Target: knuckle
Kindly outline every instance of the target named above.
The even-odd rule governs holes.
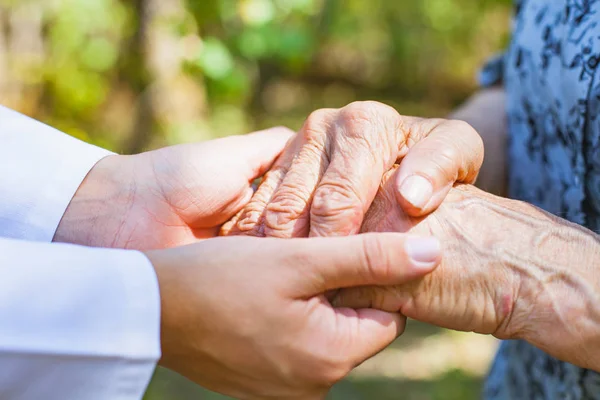
[[[261,227],[262,223],[262,212],[255,209],[250,208],[250,209],[245,210],[243,214],[239,220],[236,225],[237,230],[232,231],[243,235],[254,236],[263,236]]]
[[[308,196],[298,189],[292,188],[285,188],[265,207],[265,228],[268,236],[278,236],[278,233],[285,232],[292,230],[297,230],[301,228],[295,225],[302,224],[307,213],[308,205]]]
[[[219,236],[235,236],[239,234],[240,233],[238,229],[237,228],[237,220],[233,221],[229,221],[224,224],[221,228],[219,232]]]
[[[379,103],[373,102],[354,102],[341,109],[337,121],[337,123],[343,126],[352,128],[347,130],[347,135],[361,135],[368,131],[376,123],[379,107]]]
[[[365,101],[352,103],[340,110],[336,124],[348,139],[353,140],[363,144],[370,152],[375,157],[380,157],[381,154],[385,155],[386,159],[391,156],[396,157],[399,145],[399,141],[401,138],[397,136],[404,130],[400,129],[402,119],[400,115],[394,108],[378,102],[372,101]],[[390,152],[394,154],[387,154]]]
[[[448,143],[448,141],[441,138],[430,138],[432,139],[425,147],[421,147],[416,153],[418,159],[425,160],[420,173],[434,180],[443,179],[447,181],[454,181],[457,179],[460,167],[463,163],[463,156],[462,152],[458,147],[456,143],[452,142]]]
[[[462,155],[456,145],[451,144],[449,145],[441,146],[438,150],[434,159],[436,160],[439,167],[448,172],[451,170],[456,169],[456,167],[462,163]]]
[[[231,232],[251,236],[264,236],[264,214],[268,203],[279,182],[286,172],[284,168],[275,168],[266,175],[257,191],[254,195],[251,200],[243,209],[239,214],[235,225],[235,229],[230,229]]]
[[[305,139],[310,140],[318,140],[323,137],[326,133],[332,116],[335,111],[331,109],[318,109],[320,110],[313,111],[308,117],[305,122],[301,132]]]
[[[311,222],[315,222],[326,225],[330,224],[337,226],[340,222],[349,224],[353,226],[361,224],[364,212],[361,199],[355,191],[346,183],[338,182],[322,185],[316,190],[311,207],[310,212]]]
[[[361,117],[364,119],[369,119],[375,116],[383,116],[396,115],[398,114],[394,108],[385,104],[375,101],[357,101],[350,104],[341,109],[341,114],[346,115],[350,117],[354,116]]]

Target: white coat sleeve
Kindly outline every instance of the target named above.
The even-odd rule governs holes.
[[[151,264],[143,254],[132,251],[87,248],[73,245],[40,243],[0,238],[0,400],[141,400],[160,355],[160,310],[158,284]]]
[[[0,106],[0,237],[5,237],[50,242],[66,209],[79,186],[92,167],[102,158],[113,153],[80,141],[50,127],[11,110]]]
[[[160,356],[160,297],[155,273],[147,258],[142,253],[120,250],[93,249],[69,245],[42,243],[51,241],[64,212],[80,184],[97,161],[111,153],[72,138],[56,130],[8,109],[0,107],[0,400],[73,400],[140,400]]]

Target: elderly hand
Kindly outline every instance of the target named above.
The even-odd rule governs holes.
[[[394,194],[400,204],[409,215],[426,215],[438,206],[456,181],[470,183],[475,180],[483,158],[483,146],[480,136],[467,124],[460,121],[424,119],[401,116],[392,108],[376,102],[358,102],[337,110],[329,109],[316,111],[308,118],[300,132],[288,146],[274,166],[266,176],[253,199],[233,220],[224,226],[222,234],[243,234],[284,238],[304,236],[350,235],[359,231],[365,214],[377,192],[382,177],[396,162],[401,161],[400,169],[394,180]]]
[[[391,171],[386,177],[362,227],[362,231],[377,232],[393,231],[432,235],[443,241],[444,257],[440,267],[420,280],[398,286],[351,288],[338,292],[332,302],[335,306],[354,307],[371,307],[402,314],[415,319],[452,329],[490,334],[502,339],[524,339],[554,356],[582,367],[600,370],[598,328],[600,324],[600,277],[596,270],[600,254],[599,236],[590,231],[544,212],[528,204],[494,196],[467,185],[452,190],[440,208],[424,219],[413,219],[404,214],[395,204],[393,176]]]
[[[383,349],[403,331],[405,320],[400,314],[368,309],[333,308],[323,295],[327,290],[356,285],[394,285],[421,277],[435,269],[440,257],[440,245],[435,239],[410,237],[395,233],[362,235],[343,238],[281,239],[263,239],[244,237],[216,238],[186,247],[146,252],[157,273],[161,296],[161,325],[162,365],[175,370],[207,388],[242,399],[323,399],[331,386],[356,366]]]
[[[405,285],[381,287],[368,286],[342,290],[331,300],[336,306],[353,307],[370,307],[390,311],[400,312],[408,317],[448,328],[481,333],[494,334],[500,338],[511,338],[521,329],[526,313],[519,309],[515,309],[515,302],[524,272],[502,264],[501,254],[508,250],[516,250],[516,244],[525,255],[530,244],[524,241],[511,244],[510,239],[519,233],[510,226],[509,221],[498,217],[504,211],[512,212],[510,208],[498,210],[493,208],[488,216],[485,212],[485,202],[490,196],[470,186],[460,186],[452,190],[445,201],[435,212],[424,218],[412,218],[407,215],[395,204],[393,183],[393,170],[385,176],[378,194],[364,221],[361,232],[408,232],[419,235],[432,235],[443,241],[444,257],[439,268],[430,275],[420,280]]]
[[[231,137],[199,143],[174,146],[133,156],[110,156],[100,161],[90,172],[72,200],[57,230],[54,240],[92,246],[126,248],[141,250],[172,247],[192,243],[205,238],[214,237],[222,224],[238,212],[249,200],[253,193],[251,184],[271,166],[294,132],[284,128],[276,128],[248,135]]]

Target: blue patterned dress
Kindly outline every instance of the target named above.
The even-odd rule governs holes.
[[[509,123],[509,189],[511,197],[534,204],[550,212],[599,232],[600,226],[600,0],[517,0],[512,43],[504,55],[483,70],[483,84],[492,84],[502,80],[508,96],[507,107]],[[600,399],[600,374],[559,361],[523,341],[505,341],[501,346],[488,378],[484,393],[485,399]]]

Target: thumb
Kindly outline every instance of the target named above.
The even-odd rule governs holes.
[[[371,285],[398,285],[422,277],[430,272],[438,265],[441,258],[441,246],[437,239],[430,237],[419,237],[396,233],[373,233],[343,237],[297,239],[289,240],[284,243],[288,246],[290,259],[300,260],[307,265],[296,269],[298,273],[297,282],[290,282],[294,289],[300,291],[299,296],[313,296],[334,289],[349,287]]]
[[[228,159],[229,165],[239,165],[249,182],[262,176],[271,166],[286,146],[287,142],[296,134],[291,130],[284,127],[276,127],[244,135],[234,136],[223,138],[219,144],[225,147],[227,151],[220,152],[220,154],[225,154]]]
[[[435,210],[443,201],[450,190],[456,182],[473,184],[482,165],[484,152],[482,140],[477,132],[467,123],[460,121],[449,120],[435,125],[424,134],[424,138],[413,146],[402,160],[396,176],[397,199],[403,210],[409,215],[415,217],[426,215]]]

